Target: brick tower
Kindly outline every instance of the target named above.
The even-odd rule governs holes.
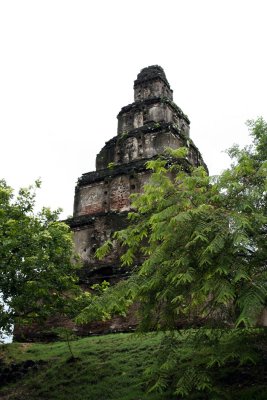
[[[122,279],[127,275],[127,270],[120,267],[119,251],[115,251],[100,262],[94,258],[96,249],[111,237],[112,233],[126,226],[127,222],[127,214],[130,209],[130,194],[141,192],[144,185],[149,179],[150,173],[146,168],[146,162],[164,152],[165,147],[178,148],[185,145],[189,151],[185,164],[198,166],[202,165],[206,167],[198,150],[190,138],[189,133],[190,120],[173,101],[173,94],[164,72],[160,66],[154,65],[141,70],[134,83],[134,102],[122,108],[117,117],[118,121],[117,135],[108,141],[96,157],[96,171],[85,173],[78,180],[75,193],[73,218],[67,221],[73,231],[76,250],[82,258],[84,265],[80,273],[80,284],[86,291],[95,283],[99,283],[105,279],[113,283]],[[62,321],[56,316],[47,323],[45,331],[36,325],[28,326],[16,326],[14,334],[16,340],[47,340],[55,337],[50,328],[57,326],[67,326],[75,330],[78,334],[85,335],[92,333],[101,333],[113,331],[122,331],[134,328],[136,322],[133,313],[130,312],[127,318],[117,317],[109,321],[96,322],[78,328],[70,321],[66,320]]]
[[[115,231],[125,226],[127,213],[130,208],[129,196],[133,193],[142,191],[142,187],[148,180],[150,174],[145,165],[148,160],[162,153],[166,147],[176,148],[187,146],[189,150],[188,163],[194,165],[205,165],[199,152],[189,136],[190,120],[173,101],[173,94],[163,69],[155,64],[141,70],[134,82],[134,102],[122,108],[117,117],[118,121],[117,135],[108,141],[96,157],[96,171],[83,174],[79,179],[75,190],[74,211],[73,218],[68,221],[73,230],[76,249],[85,264],[81,274],[81,284],[86,286],[103,280],[116,281],[121,278],[126,271],[119,268],[119,256],[115,252],[103,261],[95,261],[94,254],[97,248]]]

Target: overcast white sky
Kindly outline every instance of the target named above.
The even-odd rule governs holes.
[[[191,137],[199,148],[212,174],[218,173],[229,165],[229,159],[221,152],[235,142],[243,145],[249,142],[245,121],[261,115],[267,120],[267,55],[266,51],[267,29],[267,0],[261,0],[133,0],[99,0],[95,1],[69,0],[0,0],[0,131],[1,135],[0,174],[14,188],[31,184],[36,178],[41,177],[43,184],[38,196],[40,205],[65,208],[63,217],[72,214],[75,183],[79,175],[95,169],[95,156],[109,139],[116,135],[117,115],[121,107],[133,102],[133,82],[141,68],[155,64],[162,65],[174,93],[174,100],[191,119]]]

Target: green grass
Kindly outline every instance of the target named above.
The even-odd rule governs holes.
[[[0,398],[11,400],[37,399],[42,400],[66,400],[70,399],[81,400],[106,400],[119,399],[128,400],[151,399],[162,399],[162,396],[154,394],[146,394],[144,390],[143,375],[144,369],[150,365],[154,349],[158,346],[160,339],[159,335],[134,336],[130,334],[117,334],[82,339],[72,342],[72,347],[74,354],[78,359],[74,362],[70,362],[70,355],[66,343],[62,342],[50,344],[9,344],[1,347],[1,356],[7,362],[20,362],[26,360],[43,360],[47,362],[36,372],[30,372],[14,384],[10,384],[0,390]]]
[[[127,400],[178,400],[177,396],[172,396],[168,393],[163,394],[146,392],[146,383],[143,373],[147,367],[152,365],[155,353],[160,345],[162,334],[149,334],[141,336],[130,334],[115,334],[84,338],[72,342],[72,347],[76,360],[70,361],[71,356],[66,342],[59,342],[48,344],[13,343],[0,346],[0,359],[7,364],[20,363],[27,360],[44,361],[36,371],[29,371],[22,378],[11,384],[7,384],[0,389],[0,400],[7,400]],[[242,368],[232,364],[218,372],[223,391],[228,392],[227,399],[233,400],[265,400],[267,391],[266,375],[263,361],[254,366]],[[206,396],[195,393],[190,399],[213,399],[222,400],[222,398]],[[179,352],[185,352],[186,348],[181,337]],[[263,354],[267,343],[263,343]],[[196,354],[200,351],[196,348]]]

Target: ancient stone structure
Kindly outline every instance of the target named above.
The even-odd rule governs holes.
[[[96,171],[83,174],[79,179],[75,191],[74,214],[69,223],[73,230],[76,249],[84,261],[84,268],[81,275],[81,283],[85,286],[105,279],[113,281],[121,278],[125,273],[119,266],[119,258],[116,252],[100,262],[95,260],[94,256],[95,250],[117,230],[123,227],[126,222],[126,215],[130,208],[130,194],[142,191],[142,187],[148,180],[150,174],[145,165],[148,160],[164,152],[165,147],[178,148],[186,145],[189,150],[188,163],[194,165],[204,165],[201,155],[189,136],[190,120],[173,101],[173,94],[164,72],[160,66],[155,65],[142,69],[134,83],[134,102],[122,108],[117,117],[118,121],[117,135],[107,142],[96,158]]]
[[[105,279],[113,283],[123,278],[130,271],[120,268],[119,254],[116,250],[102,261],[98,261],[94,257],[96,249],[112,236],[113,232],[124,227],[127,222],[127,214],[131,206],[129,197],[132,193],[141,192],[144,185],[149,179],[150,173],[146,168],[146,162],[164,152],[165,147],[177,148],[187,145],[189,152],[185,165],[205,165],[199,151],[190,138],[189,132],[190,122],[188,118],[173,101],[173,94],[164,72],[160,66],[155,65],[142,69],[134,83],[134,102],[122,108],[117,117],[118,121],[117,135],[108,141],[96,157],[96,171],[85,173],[78,180],[75,191],[74,210],[73,218],[67,221],[73,230],[76,249],[84,262],[84,266],[80,274],[80,282],[86,291],[95,283],[99,283]],[[73,328],[80,334],[98,333],[128,330],[136,324],[132,312],[127,318],[116,317],[111,321],[97,322],[81,327],[76,327],[69,321],[59,321],[56,317],[46,325],[47,331],[39,330],[37,326],[25,327],[16,327],[16,340],[48,340],[54,337],[50,335],[51,327],[58,325]]]

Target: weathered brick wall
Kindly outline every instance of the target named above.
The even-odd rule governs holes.
[[[129,211],[130,207],[130,195],[141,191],[144,184],[148,179],[149,173],[145,171],[141,172],[134,172],[129,175],[125,174],[112,176],[108,180],[104,180],[79,187],[79,188],[76,192],[76,199],[75,203],[76,205],[74,215],[77,217],[83,215],[93,215],[101,213],[116,212],[122,212]]]
[[[152,122],[156,123],[163,122],[168,123],[172,123],[176,124],[179,129],[184,125],[187,126],[186,134],[189,135],[189,120],[175,104],[167,98],[159,98],[157,97],[130,104],[122,109],[118,115],[118,135],[123,135],[127,134],[134,129],[142,127],[142,126]]]

